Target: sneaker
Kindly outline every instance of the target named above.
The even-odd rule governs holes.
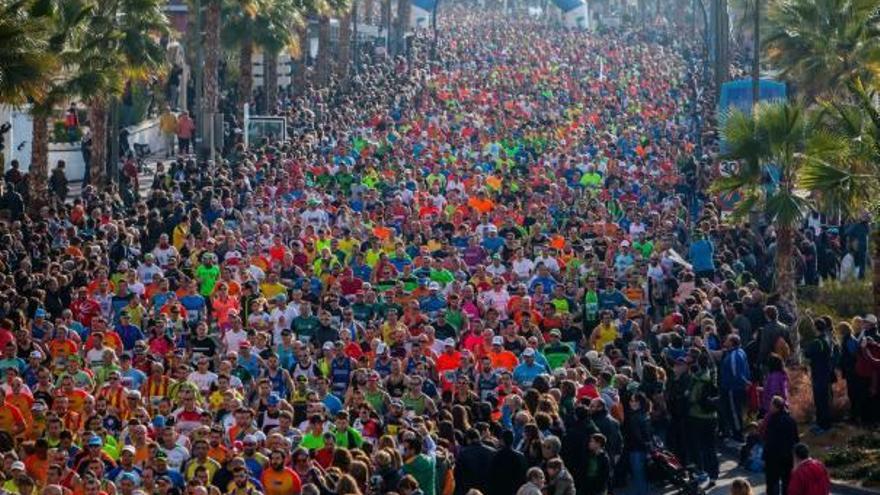
[[[702,473],[697,473],[695,476],[695,480],[700,484],[707,482],[709,479],[708,474],[701,472]]]

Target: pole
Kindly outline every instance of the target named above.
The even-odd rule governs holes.
[[[111,96],[109,101],[110,105],[110,128],[109,133],[110,144],[110,150],[106,167],[106,176],[111,183],[119,181],[119,165],[120,161],[119,136],[119,103],[117,97]]]

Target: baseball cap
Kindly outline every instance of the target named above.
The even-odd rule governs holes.
[[[154,417],[152,421],[152,425],[157,428],[163,428],[166,426],[166,422],[165,417],[161,415],[158,415]]]
[[[455,340],[451,337],[444,340],[444,346],[455,347]]]
[[[438,282],[431,282],[428,287],[430,291],[431,290],[440,290],[440,286]]]
[[[277,393],[272,393],[268,396],[267,403],[268,405],[272,406],[276,406],[280,403],[280,398]]]
[[[250,342],[246,341],[242,341],[239,345],[239,349],[249,349],[251,346]]]
[[[46,318],[48,315],[44,308],[38,308],[35,312],[34,317],[37,318]]]
[[[551,331],[550,329],[549,335],[559,337],[561,337],[561,333],[559,329],[552,329]]]
[[[333,343],[328,341],[329,342],[325,342],[322,347],[324,351],[328,350],[332,350],[334,349],[334,345]]]
[[[494,336],[492,339],[492,345],[503,345],[503,337],[499,336]]]
[[[384,354],[387,350],[387,346],[383,343],[379,343],[376,350],[377,354]]]
[[[41,352],[34,350],[36,351],[32,351],[29,356],[32,358],[42,359],[43,357]]]
[[[122,448],[121,452],[128,452],[132,454],[136,454],[136,450],[134,446],[130,445],[126,445],[126,446]]]
[[[25,464],[21,461],[14,461],[11,466],[11,470],[18,470],[25,471]]]
[[[878,323],[878,317],[873,314],[867,314],[863,319],[868,322],[875,325]]]
[[[527,357],[534,356],[535,354],[535,350],[532,348],[526,348],[522,353],[523,356]]]
[[[256,444],[257,440],[256,436],[252,435],[253,434],[249,434],[243,437],[243,444]]]
[[[87,445],[90,446],[102,446],[103,442],[100,437],[96,436],[93,436],[89,438]]]

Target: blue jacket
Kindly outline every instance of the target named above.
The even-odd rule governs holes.
[[[715,269],[713,257],[714,251],[714,246],[710,240],[702,239],[692,243],[689,250],[689,257],[695,271],[711,271]]]
[[[748,360],[744,350],[739,347],[726,353],[721,362],[720,367],[720,388],[724,390],[729,390],[740,391],[745,390],[747,384],[750,380],[750,373]]]

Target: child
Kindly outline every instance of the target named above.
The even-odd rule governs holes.
[[[607,441],[606,437],[599,433],[591,435],[588,446],[586,465],[581,480],[576,480],[576,484],[585,495],[604,495],[607,493],[611,483],[611,462],[609,457],[605,450],[605,446]]]

